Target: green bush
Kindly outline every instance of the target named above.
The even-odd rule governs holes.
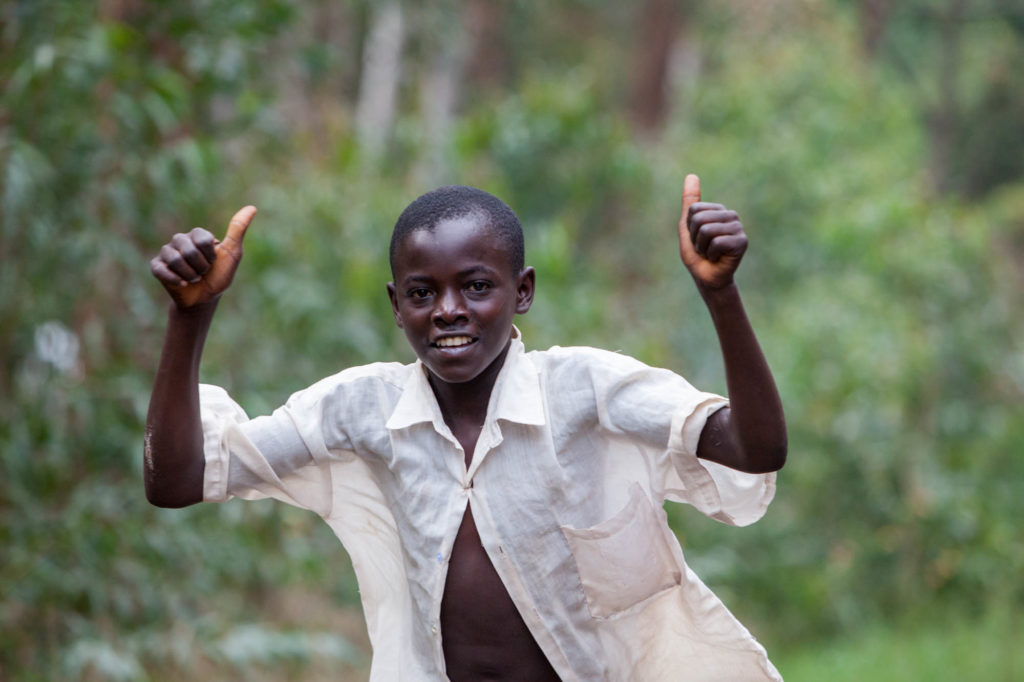
[[[928,142],[910,85],[863,60],[852,24],[828,2],[817,5],[818,21],[791,21],[799,11],[783,2],[785,14],[758,28],[707,8],[698,16],[704,64],[676,93],[675,116],[657,142],[636,142],[614,97],[618,85],[601,40],[557,46],[583,62],[565,74],[523,48],[514,89],[471,93],[453,126],[450,166],[436,176],[483,187],[505,198],[524,220],[529,261],[538,271],[538,301],[520,323],[529,347],[583,343],[617,349],[681,372],[701,388],[725,390],[711,322],[678,259],[675,230],[683,175],[700,173],[706,198],[738,209],[751,238],[739,283],[780,386],[788,417],[791,454],[770,514],[751,529],[726,529],[677,506],[669,512],[694,567],[770,648],[787,649],[937,605],[984,619],[992,604],[1021,605],[1024,555],[1015,523],[1022,515],[1024,421],[1020,258],[1024,184],[1008,182],[984,201],[934,195],[928,180]],[[356,68],[294,33],[323,3],[243,2],[124,3],[134,10],[115,17],[117,3],[13,2],[0,38],[0,250],[0,390],[0,586],[0,678],[158,679],[193,674],[252,677],[264,669],[300,674],[321,659],[340,669],[364,664],[330,624],[287,622],[276,609],[279,594],[302,588],[341,610],[359,605],[352,572],[333,534],[312,515],[269,503],[232,502],[177,511],[152,509],[141,494],[141,435],[167,304],[146,263],[171,233],[200,224],[219,232],[238,205],[259,205],[236,284],[221,303],[204,358],[202,379],[225,385],[252,415],[270,410],[291,392],[347,365],[412,357],[385,301],[389,230],[404,205],[429,188],[411,160],[424,155],[417,111],[400,110],[399,137],[383,160],[365,159],[350,128],[351,102],[336,102],[321,137],[290,125],[277,107],[286,96],[275,63],[301,63],[319,87]],[[622,11],[583,3],[609,22]],[[358,19],[367,9],[356,1],[344,6]],[[530,9],[517,5],[516,22],[529,21]]]

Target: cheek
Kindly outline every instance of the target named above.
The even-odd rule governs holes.
[[[489,342],[502,346],[507,340],[516,315],[514,306],[500,305],[495,305],[485,313],[481,312],[477,317],[482,327],[487,329]]]
[[[498,321],[515,313],[513,306],[506,305],[505,302],[497,300],[489,300],[474,307],[474,313],[480,319],[485,319],[491,321]]]
[[[417,332],[422,333],[427,329],[433,325],[433,315],[434,311],[432,307],[428,305],[415,305],[407,304],[400,309],[403,327],[408,332]]]

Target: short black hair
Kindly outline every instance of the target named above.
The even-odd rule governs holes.
[[[389,252],[390,266],[394,277],[396,256],[400,243],[412,232],[423,229],[433,231],[439,222],[476,214],[483,216],[487,224],[504,243],[514,274],[521,272],[525,264],[525,249],[522,228],[518,217],[505,202],[491,194],[477,188],[460,185],[452,185],[439,188],[420,196],[406,207],[399,217],[393,229]]]

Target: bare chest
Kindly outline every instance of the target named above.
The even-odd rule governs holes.
[[[482,545],[470,505],[466,509],[452,549],[441,607],[442,642],[448,677],[455,682],[462,680],[555,681],[559,679],[527,627]],[[466,453],[466,467],[470,465],[480,428],[454,426],[453,431]]]

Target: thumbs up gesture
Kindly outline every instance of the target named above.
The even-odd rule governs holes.
[[[230,285],[242,256],[242,239],[257,210],[254,206],[246,206],[238,211],[230,221],[223,241],[217,239],[208,231],[202,228],[195,228],[186,234],[180,233],[174,235],[169,243],[164,245],[157,256],[150,261],[151,272],[163,285],[180,310],[217,299]]]
[[[685,179],[682,200],[682,213],[678,227],[681,259],[699,287],[706,289],[719,289],[732,283],[735,272],[747,247],[747,238],[737,213],[719,204],[702,202],[699,177],[690,173]]]

